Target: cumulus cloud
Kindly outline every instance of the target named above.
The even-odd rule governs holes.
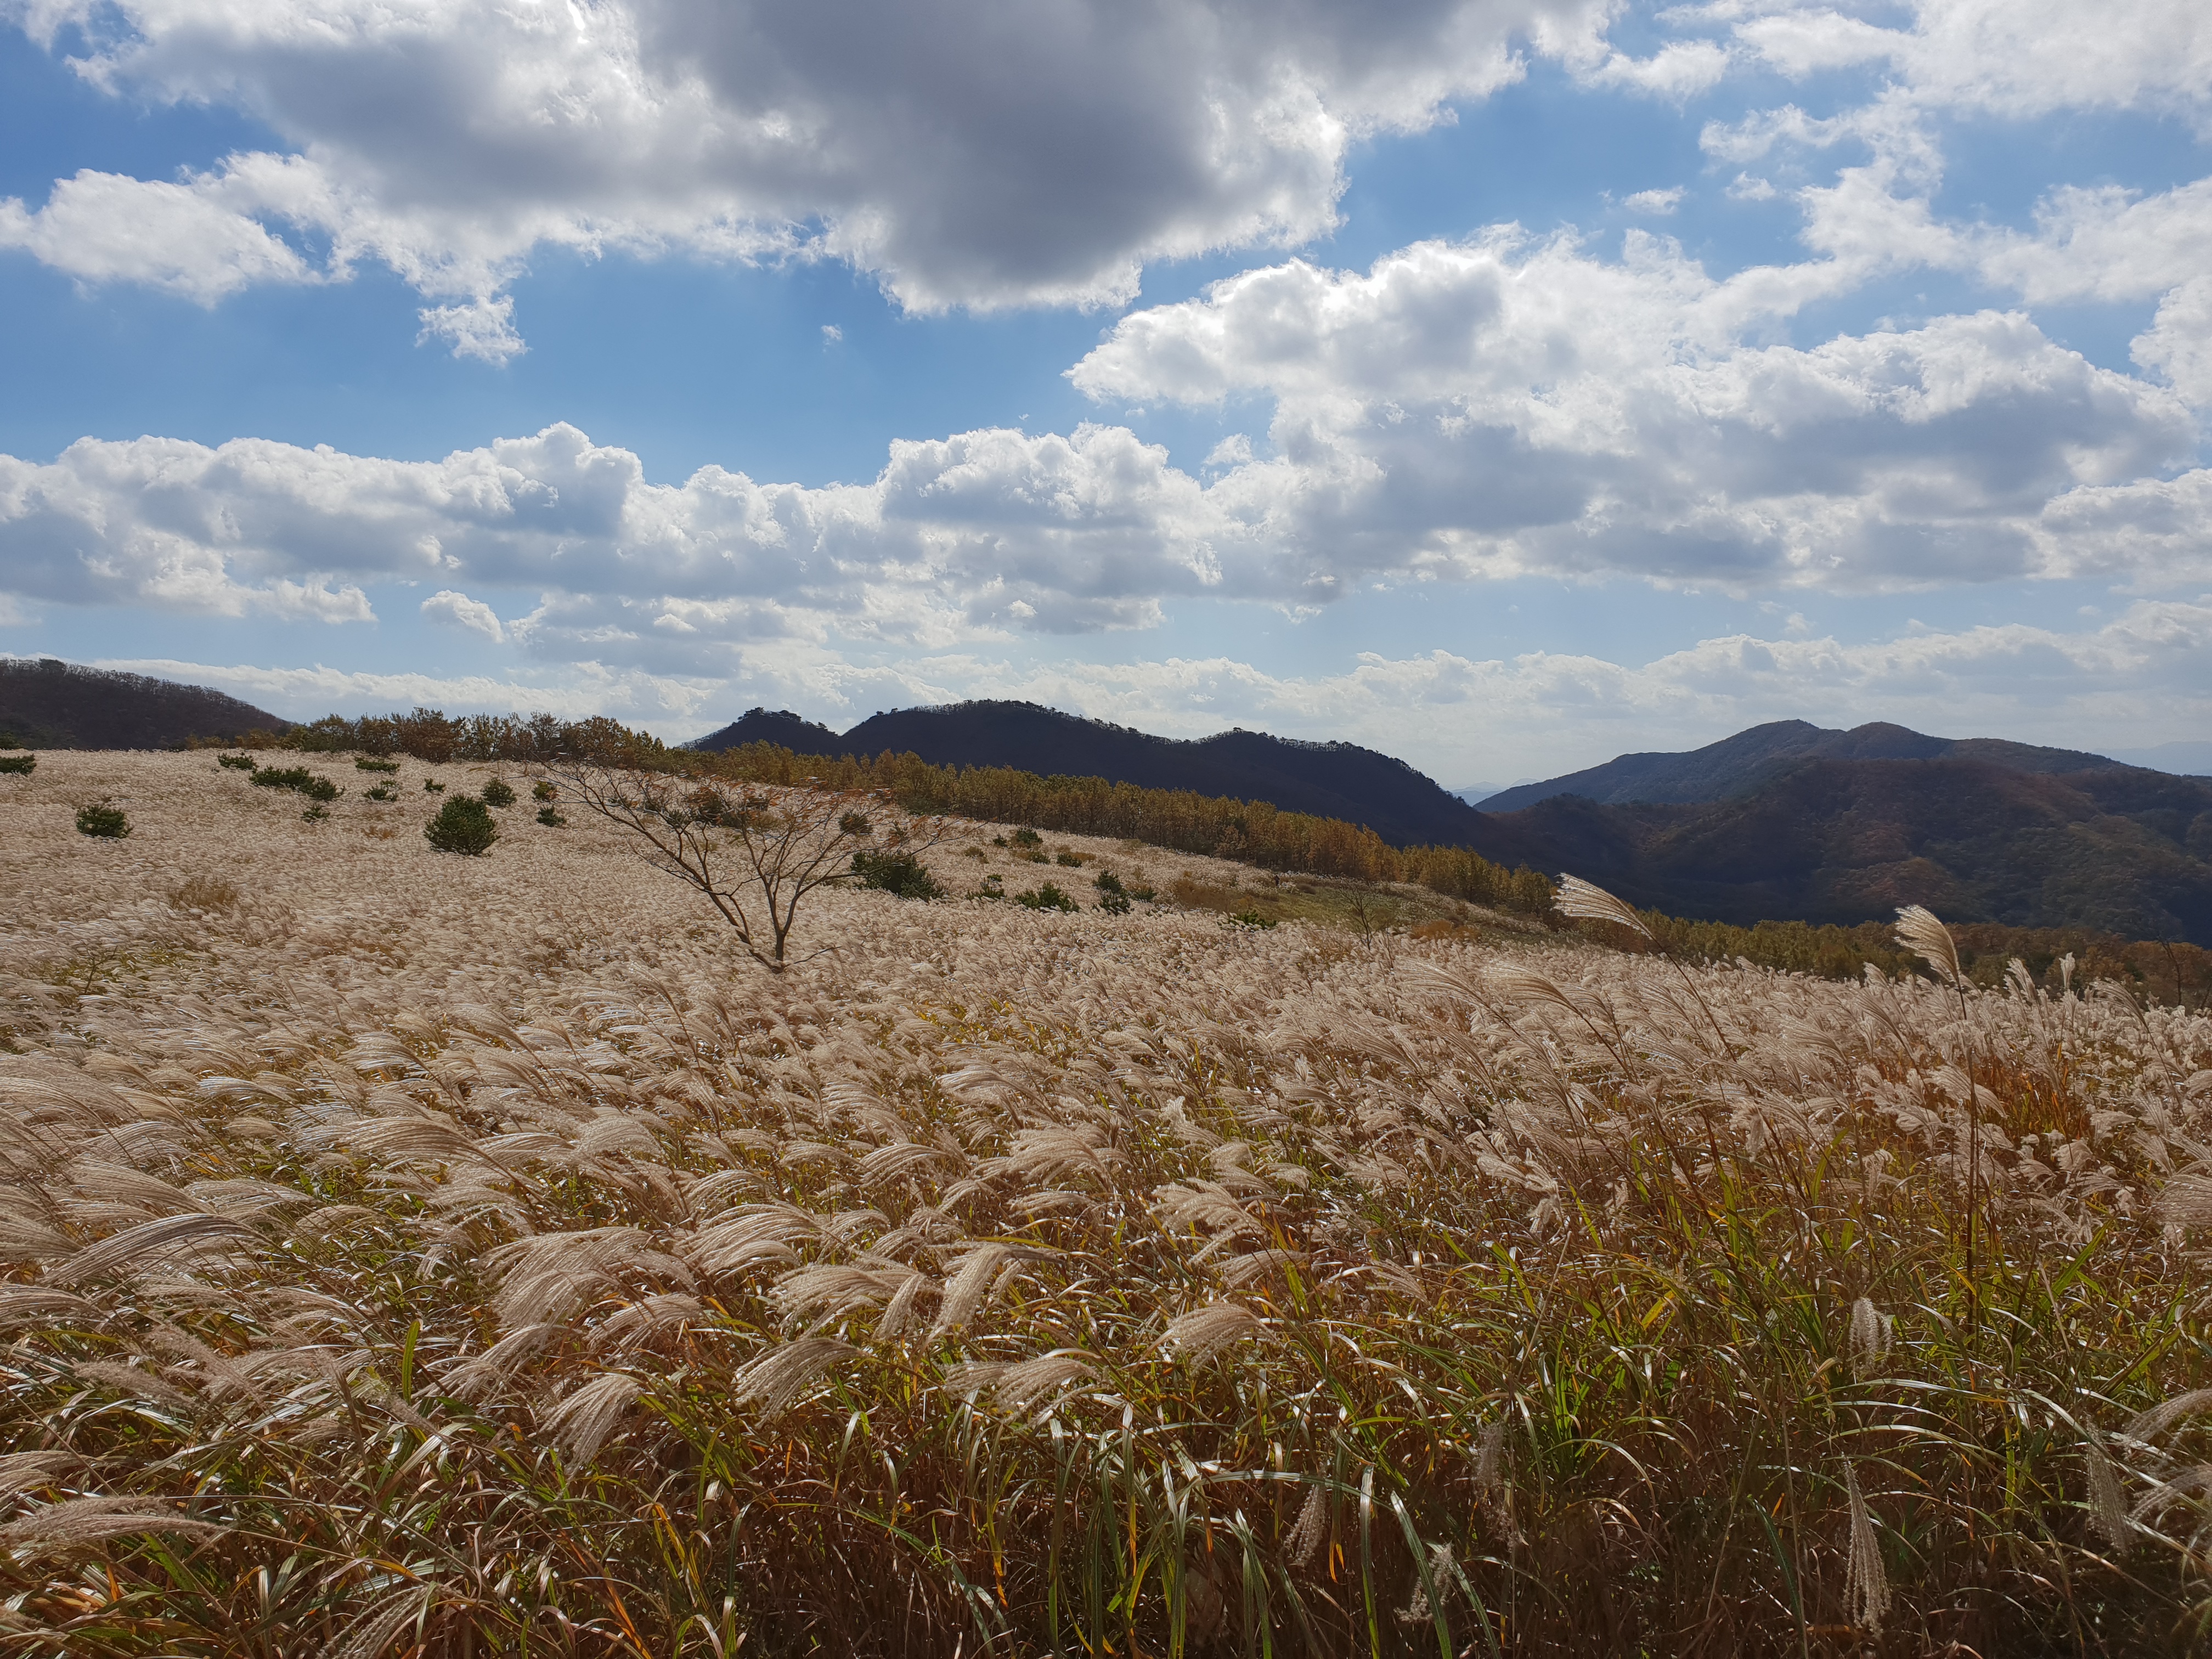
[[[422,603],[418,610],[427,618],[472,631],[495,643],[503,643],[507,634],[494,608],[457,590],[443,589]]]
[[[1633,231],[1613,261],[1565,234],[1535,240],[1508,227],[1468,241],[1418,243],[1355,273],[1293,261],[1226,278],[1194,300],[1128,315],[1070,374],[1092,398],[1200,404],[1271,400],[1268,447],[1225,438],[1195,477],[1124,427],[1088,423],[1065,435],[994,428],[895,443],[872,482],[808,489],[709,465],[678,485],[648,483],[638,457],[562,424],[429,462],[402,462],[242,439],[213,448],[175,440],[81,441],[46,465],[0,457],[0,589],[23,599],[367,620],[377,582],[433,585],[429,613],[492,635],[502,624],[465,589],[538,594],[507,632],[536,655],[707,674],[761,641],[844,641],[933,652],[991,637],[1152,627],[1178,599],[1239,599],[1298,611],[1332,603],[1365,580],[1619,576],[1748,590],[1896,591],[1952,582],[2091,576],[2160,592],[2212,577],[2212,533],[2190,412],[2172,390],[2087,363],[2017,313],[1989,312],[1798,348],[1761,342],[1771,324],[1827,280],[1818,269],[1765,268],[1717,281],[1670,241]],[[2177,385],[2200,374],[2183,343],[2154,356]]]
[[[1916,0],[1895,25],[1869,20],[1828,4],[1719,0],[1688,11],[1686,17],[1728,25],[1737,46],[1787,76],[1800,76],[1857,64],[1886,63],[1917,102],[2017,118],[2064,109],[2147,109],[2179,111],[2202,121],[2212,110],[2212,17],[2191,0],[2139,0],[2123,7],[2082,7],[2061,0]]]
[[[188,178],[184,183],[144,180],[86,169],[54,185],[45,206],[31,212],[18,198],[0,199],[0,246],[24,250],[45,264],[88,283],[131,282],[163,289],[206,304],[253,283],[314,282],[318,274],[300,254],[251,216],[265,203],[231,176]]]
[[[962,1],[924,9],[872,0],[832,9],[685,0],[618,0],[588,7],[496,0],[319,0],[309,6],[240,6],[220,0],[45,0],[12,11],[50,49],[73,27],[94,44],[75,64],[86,81],[120,97],[227,106],[273,129],[290,150],[244,154],[180,185],[81,174],[33,213],[16,201],[0,210],[0,236],[77,275],[161,283],[204,299],[257,280],[304,280],[311,267],[268,228],[286,225],[327,242],[326,275],[380,258],[428,295],[488,302],[534,247],[683,249],[715,258],[837,257],[876,274],[913,308],[1127,301],[1146,261],[1257,243],[1299,242],[1332,227],[1348,146],[1376,132],[1418,130],[1520,76],[1529,52],[1571,61],[1626,83],[1678,93],[1710,72],[1709,51],[1668,48],[1644,64],[1607,55],[1606,0],[1424,0],[1382,9],[1324,0],[1285,8],[1254,0],[1170,0],[1136,9],[1099,0],[1031,9]],[[496,362],[507,333],[472,312],[432,307],[425,328]]]
[[[1279,589],[1304,556],[1306,592],[1322,598],[1366,570],[1453,575],[1626,573],[1686,582],[1876,588],[2051,574],[2075,567],[2042,515],[2070,490],[2121,485],[2187,464],[2196,440],[2185,408],[2162,389],[2091,365],[2015,313],[1942,318],[1914,331],[1840,337],[1808,349],[1745,341],[1819,288],[1821,272],[1767,268],[1716,282],[1669,242],[1632,232],[1621,262],[1599,261],[1568,236],[1537,240],[1507,229],[1463,243],[1419,243],[1355,274],[1293,262],[1224,279],[1196,300],[1133,314],[1070,374],[1093,398],[1206,404],[1255,394],[1274,399],[1273,459],[1242,466],[1210,486],[1206,499],[1271,552]],[[2207,565],[2201,543],[2164,577],[2192,580]]]

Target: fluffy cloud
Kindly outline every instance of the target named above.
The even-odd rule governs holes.
[[[471,599],[465,592],[449,589],[441,590],[422,602],[418,610],[426,618],[478,634],[494,643],[503,643],[507,634],[497,614],[490,605]]]
[[[895,444],[873,482],[811,489],[707,466],[678,486],[647,483],[639,458],[565,426],[416,464],[242,439],[213,448],[174,440],[82,441],[45,466],[0,456],[0,587],[24,599],[366,620],[377,583],[432,586],[431,614],[490,633],[500,623],[466,588],[541,595],[509,631],[536,654],[705,674],[761,641],[830,638],[933,652],[997,635],[1150,627],[1175,600],[1205,595],[1307,610],[1372,580],[1620,575],[1731,589],[1900,590],[1950,582],[2088,576],[2163,590],[2212,578],[2212,539],[2189,412],[2171,392],[2087,363],[2017,313],[1984,313],[1797,349],[1756,338],[1822,279],[1787,267],[1713,280],[1669,242],[1632,232],[1621,261],[1599,260],[1569,236],[1535,240],[1507,228],[1465,243],[1420,243],[1352,273],[1291,262],[1224,280],[1199,299],[1130,315],[1070,374],[1093,397],[1201,404],[1268,399],[1272,453],[1227,439],[1195,477],[1121,426],[1086,425],[1066,435],[989,429]],[[2200,373],[2179,346],[2158,361],[2179,380]]]
[[[1303,551],[1316,596],[1369,570],[1450,574],[1620,572],[1680,581],[1875,588],[2074,573],[2079,560],[2045,518],[2046,506],[2077,489],[2118,487],[2187,463],[2196,442],[2186,410],[2166,392],[2087,363],[2014,313],[1942,318],[1912,331],[1841,337],[1809,349],[1745,341],[1819,288],[1819,270],[1763,268],[1715,282],[1666,241],[1632,233],[1623,262],[1596,261],[1571,238],[1533,241],[1510,229],[1466,243],[1421,243],[1352,274],[1294,262],[1224,280],[1199,299],[1131,315],[1071,375],[1091,396],[1209,404],[1255,395],[1273,398],[1275,459],[1239,466],[1208,488],[1207,500],[1273,550],[1278,588]],[[2197,540],[2154,577],[2197,580],[2212,547]],[[2104,568],[2125,567],[2122,541],[2106,538]]]
[[[2018,118],[2065,109],[2172,109],[2201,119],[2212,111],[2212,18],[2194,0],[2141,0],[2119,7],[2085,7],[2063,0],[1917,0],[1900,26],[1885,26],[1826,3],[1769,3],[1767,0],[1720,0],[1690,10],[1684,18],[1726,24],[1740,47],[1785,74],[1798,76],[1850,65],[1884,62],[1917,102]]]
[[[638,457],[558,426],[428,463],[398,462],[246,439],[210,448],[176,440],[81,441],[46,466],[0,456],[0,586],[21,597],[76,604],[141,604],[229,616],[258,611],[368,616],[359,583],[428,582],[543,592],[544,602],[513,628],[524,641],[567,655],[610,653],[665,659],[753,638],[816,635],[832,621],[848,635],[927,645],[1011,629],[1064,632],[1152,623],[1164,597],[1218,588],[1224,577],[1203,532],[1214,515],[1201,486],[1124,428],[1087,426],[1067,436],[989,430],[896,445],[872,484],[806,489],[708,466],[678,487],[647,484]],[[478,613],[458,592],[431,600],[431,613],[464,623]]]
[[[1528,51],[1675,93],[1717,71],[1709,49],[1665,52],[1644,65],[1607,55],[1607,0],[1423,0],[1380,9],[1334,1],[1174,0],[1136,9],[1095,0],[1027,9],[962,0],[929,9],[868,0],[828,7],[633,0],[584,7],[535,0],[316,0],[298,6],[185,0],[42,0],[9,9],[50,48],[71,25],[97,44],[76,65],[86,80],[121,97],[227,105],[276,131],[293,153],[244,155],[178,185],[81,174],[38,210],[0,207],[0,237],[81,276],[160,282],[204,299],[256,280],[302,280],[310,268],[271,226],[328,240],[328,273],[380,258],[428,295],[487,301],[533,247],[686,249],[712,257],[836,256],[876,273],[912,307],[1126,301],[1146,261],[1255,243],[1302,241],[1333,225],[1346,149],[1364,136],[1431,125],[1450,99],[1480,96],[1519,76]],[[425,326],[478,356],[497,356],[508,332],[466,311],[432,307]]]

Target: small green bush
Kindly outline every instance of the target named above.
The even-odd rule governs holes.
[[[854,854],[851,869],[863,888],[890,891],[905,899],[932,900],[944,897],[944,890],[916,855],[910,853],[877,853],[864,850]]]
[[[30,775],[35,771],[37,757],[33,754],[26,753],[21,755],[0,756],[0,774]]]
[[[1042,837],[1035,830],[1022,827],[1014,831],[1010,839],[1012,846],[1025,848],[1035,848],[1042,846]]]
[[[437,814],[425,825],[425,838],[436,851],[478,857],[487,853],[500,836],[489,809],[480,800],[468,796],[458,796],[443,802]]]
[[[398,791],[389,783],[379,783],[365,792],[365,799],[384,803],[396,802],[399,798]]]
[[[258,763],[252,755],[240,754],[222,754],[217,756],[219,766],[227,769],[244,770],[251,772],[257,769]]]
[[[425,778],[423,786],[425,793],[443,793],[447,787],[443,782]]]
[[[873,833],[870,819],[863,813],[856,811],[842,813],[838,821],[838,828],[843,834],[858,838],[867,838]]]
[[[256,769],[251,781],[258,787],[291,790],[304,795],[313,801],[323,803],[337,799],[342,792],[333,781],[302,768],[279,769],[270,767]]]
[[[539,780],[532,785],[532,798],[540,802],[551,802],[556,799],[557,793],[556,787],[550,781]]]
[[[1123,915],[1130,914],[1133,907],[1130,896],[1125,891],[1117,890],[1102,893],[1097,906],[1098,909],[1109,915]]]
[[[1277,921],[1265,915],[1255,908],[1230,915],[1227,920],[1231,925],[1256,929],[1271,929],[1277,926]]]
[[[568,819],[553,806],[549,805],[541,807],[537,815],[537,822],[542,825],[556,828],[565,827]]]
[[[1072,851],[1064,849],[1054,854],[1054,863],[1062,866],[1073,868],[1079,868],[1085,861],[1081,855]]]
[[[514,805],[517,798],[515,790],[503,780],[495,778],[486,782],[479,792],[481,799],[487,805],[496,808],[505,808]]]
[[[1073,912],[1079,908],[1077,902],[1054,883],[1044,883],[1036,890],[1019,893],[1015,896],[1017,902],[1030,909]]]
[[[76,815],[76,827],[80,834],[98,838],[122,839],[131,835],[131,827],[124,811],[105,802],[80,807]]]
[[[394,760],[363,757],[356,759],[355,764],[357,769],[362,771],[390,775],[398,773],[400,764]]]
[[[320,800],[315,800],[301,813],[302,822],[315,823],[328,820],[331,815],[328,805]]]
[[[984,876],[981,886],[973,896],[993,900],[1003,900],[1007,896],[1003,885],[1003,878],[995,872]]]

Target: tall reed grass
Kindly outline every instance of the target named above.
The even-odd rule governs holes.
[[[2201,1250],[2212,1220],[2212,1021],[2125,998],[1869,975],[1856,985],[1611,951],[1572,938],[1505,946],[1149,912],[1063,914],[824,889],[814,900],[837,953],[771,978],[593,817],[460,861],[378,828],[402,809],[349,800],[318,830],[179,757],[48,755],[35,781],[0,805],[0,877],[20,896],[0,936],[2,1246],[0,1650],[27,1654],[1442,1654],[2185,1653],[2205,1642],[2209,1363]],[[105,848],[75,836],[67,803],[97,790],[128,798],[147,830]],[[1229,881],[1234,868],[1089,843],[1126,879]]]

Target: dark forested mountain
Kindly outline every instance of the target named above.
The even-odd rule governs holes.
[[[1279,808],[1363,823],[1392,842],[1470,845],[1489,853],[1498,837],[1480,815],[1402,761],[1348,743],[1310,744],[1238,729],[1197,740],[1170,739],[1024,702],[975,702],[878,714],[840,736],[793,714],[757,709],[692,746],[718,751],[747,742],[769,740],[802,753],[867,755],[911,752],[934,764],[1013,768],[1048,775],[1096,776],[1119,782],[1269,802]]]
[[[1598,767],[1501,791],[1479,802],[1484,812],[1515,812],[1553,797],[1572,794],[1602,804],[1708,802],[1746,793],[1802,761],[1816,758],[1844,760],[1975,760],[2026,773],[2057,775],[2113,768],[2120,763],[2099,755],[1986,738],[1951,739],[1932,737],[1888,723],[1871,723],[1847,730],[1821,728],[1799,720],[1762,724],[1692,751],[1629,753]]]
[[[1748,793],[1707,803],[1599,803],[1580,795],[1558,794],[1502,820],[1547,854],[1545,868],[1574,871],[1639,903],[1680,915],[1747,923],[1768,918],[1844,922],[1886,919],[1902,903],[1924,903],[1949,920],[2102,929],[2136,939],[2181,939],[2212,947],[2212,782],[2129,767],[2033,770],[1954,755],[1924,760],[1807,758]]]
[[[289,721],[212,689],[46,659],[0,659],[0,742],[44,748],[160,749],[174,747],[191,738],[232,738],[252,731],[282,732]]]

